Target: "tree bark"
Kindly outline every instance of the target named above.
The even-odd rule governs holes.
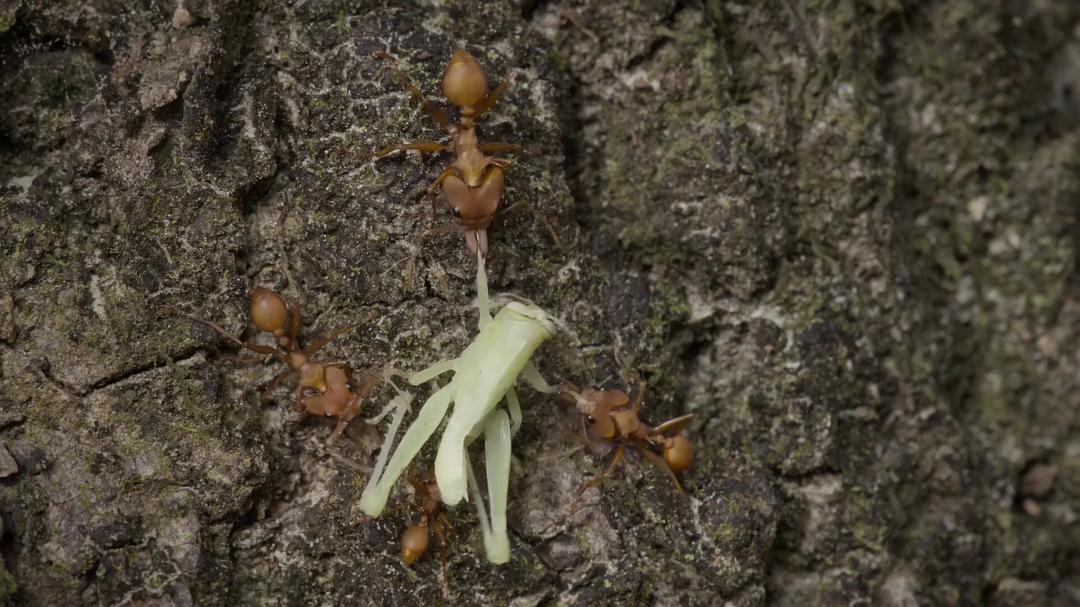
[[[848,605],[1080,605],[1080,382],[1077,220],[1080,198],[1080,9],[1072,3],[846,1],[448,2],[173,0],[7,0],[0,13],[0,600],[27,605],[175,604]],[[360,369],[389,365],[412,370],[458,354],[475,335],[474,266],[458,233],[419,237],[453,219],[440,206],[433,215],[423,193],[450,160],[411,153],[374,160],[375,149],[445,135],[412,103],[396,69],[437,102],[442,69],[455,48],[467,48],[509,91],[479,125],[480,140],[522,144],[506,174],[506,197],[536,210],[500,216],[491,228],[490,288],[534,300],[567,326],[537,361],[548,380],[611,385],[628,366],[649,382],[642,417],[654,424],[689,412],[697,459],[679,494],[662,472],[631,452],[615,475],[568,512],[579,485],[602,471],[611,455],[602,447],[575,450],[579,418],[553,399],[523,387],[524,428],[515,438],[510,496],[511,564],[487,564],[470,505],[451,508],[445,579],[437,545],[411,569],[400,564],[399,535],[419,514],[403,485],[382,518],[366,519],[356,506],[384,429],[355,420],[341,442],[327,442],[335,422],[293,411],[288,388],[261,406],[258,392],[280,370],[177,314],[206,318],[249,340],[248,293],[263,285],[302,301],[304,340],[352,324],[324,353]],[[384,388],[365,410],[372,415],[391,395]]]

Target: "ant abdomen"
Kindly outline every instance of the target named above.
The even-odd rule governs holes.
[[[258,287],[252,292],[251,301],[251,315],[254,323],[259,330],[276,334],[280,334],[286,330],[289,318],[288,309],[284,301],[278,294],[271,290],[263,287]]]

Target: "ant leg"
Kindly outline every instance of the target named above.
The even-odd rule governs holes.
[[[640,409],[646,385],[645,381],[638,376],[638,384],[636,393],[633,400],[632,411],[636,414]]]
[[[508,89],[509,81],[504,81],[497,86],[495,90],[490,93],[473,107],[473,119],[478,119],[484,114],[494,107],[498,100],[505,92]]]
[[[489,163],[499,168],[504,170],[510,167],[513,163],[512,159],[500,158],[496,158],[494,157],[489,159]]]
[[[260,404],[264,404],[269,401],[268,394],[274,389],[295,371],[291,367],[287,367],[275,377],[267,387],[263,389],[260,395]]]
[[[564,248],[559,238],[554,229],[544,216],[537,211],[531,204],[525,201],[520,201],[498,212],[498,215],[503,215],[517,209],[529,210],[533,215],[534,219],[539,220],[544,226],[548,232],[556,246],[562,249]]]
[[[515,153],[521,151],[522,146],[517,144],[501,143],[485,143],[479,145],[479,150],[485,154],[506,152]]]
[[[693,417],[693,413],[668,420],[653,429],[649,434],[662,434],[671,431],[678,432],[687,426]]]
[[[304,350],[304,354],[309,357],[315,354],[322,348],[332,341],[337,336],[353,330],[354,326],[350,325],[333,331],[326,335],[314,341]]]
[[[457,168],[451,167],[443,171],[440,175],[429,187],[426,194],[429,198],[432,206],[432,212],[434,216],[437,205],[437,200],[436,193],[441,187],[443,182],[450,176],[456,176],[458,173]]]
[[[384,148],[374,153],[374,157],[379,158],[387,156],[397,151],[412,150],[416,150],[422,153],[438,153],[452,150],[451,146],[433,142],[416,142],[413,143],[397,145]]]
[[[301,323],[301,314],[299,300],[291,302],[290,307],[290,323],[288,336],[291,344],[290,348],[298,348],[298,336]]]
[[[590,489],[594,487],[598,487],[606,480],[611,477],[617,467],[621,462],[625,454],[625,445],[619,445],[611,462],[602,474],[591,480],[582,484],[577,493],[576,497],[569,510],[572,515],[576,511],[579,503],[585,493]]]
[[[330,438],[330,442],[334,442],[340,439],[346,430],[353,416],[345,416],[340,418]]]
[[[506,510],[511,460],[511,436],[509,420],[505,412],[498,410],[490,415],[485,423],[485,454],[489,503],[491,510],[491,541],[485,543],[488,560],[496,564],[508,562],[510,558],[510,544],[507,532]]]
[[[260,354],[266,354],[273,355],[280,360],[284,360],[282,353],[277,348],[270,346],[263,346],[252,343],[246,343],[232,335],[216,324],[212,322],[192,317],[184,316],[189,320],[202,324],[212,329],[239,347],[247,349]]]
[[[512,435],[516,435],[520,428],[522,421],[522,413],[519,400],[514,389],[510,388],[505,395],[510,421],[510,430]]]
[[[635,445],[636,448],[649,460],[664,470],[675,485],[677,489],[680,493],[685,492],[677,477],[661,456],[640,445]]]
[[[296,394],[294,408],[297,411],[303,411],[305,408],[304,404],[303,391],[303,386],[298,382],[296,390]]]
[[[425,95],[420,91],[402,71],[395,66],[392,66],[396,76],[405,86],[409,91],[413,101],[420,102],[422,111],[426,113],[441,127],[445,129],[449,128],[451,124],[447,112],[438,104],[427,99]],[[384,61],[392,59],[390,55],[382,51],[377,51],[374,55],[376,58]]]

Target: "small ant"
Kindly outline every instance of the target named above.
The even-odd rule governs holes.
[[[337,417],[339,421],[331,437],[331,441],[340,438],[349,423],[359,412],[363,401],[382,380],[378,377],[369,373],[357,387],[351,384],[349,369],[346,362],[320,362],[313,360],[313,356],[337,336],[351,330],[351,326],[339,329],[309,344],[307,348],[301,348],[298,340],[301,318],[299,306],[294,302],[290,308],[276,292],[259,286],[251,294],[251,317],[258,330],[274,334],[277,346],[263,346],[250,342],[246,343],[235,337],[213,322],[191,317],[186,318],[205,325],[239,346],[260,354],[268,354],[288,366],[261,392],[260,401],[264,403],[268,400],[267,394],[294,373],[298,376],[295,407],[297,411],[306,410],[311,414]],[[305,389],[314,390],[317,394],[305,397]]]
[[[590,488],[598,486],[606,479],[610,477],[624,456],[627,445],[636,449],[648,459],[666,471],[679,492],[684,492],[676,474],[690,468],[693,462],[693,446],[689,439],[679,433],[691,420],[693,415],[685,415],[668,420],[655,427],[650,427],[639,419],[639,411],[645,388],[645,382],[637,376],[633,381],[637,386],[631,408],[625,408],[631,399],[627,391],[616,389],[587,389],[581,392],[574,384],[567,382],[563,384],[561,396],[572,401],[588,423],[592,433],[601,438],[618,443],[613,459],[602,475],[582,485],[577,494],[578,500]],[[671,436],[666,433],[677,433]]]
[[[408,481],[414,488],[419,506],[420,516],[419,522],[408,527],[401,536],[402,561],[406,566],[410,566],[426,553],[429,542],[429,531],[433,531],[439,539],[444,569],[446,562],[445,550],[446,534],[450,527],[449,520],[444,510],[437,484],[433,474],[430,470],[426,475],[420,477],[408,476]]]
[[[486,258],[488,251],[487,229],[497,213],[510,209],[501,202],[504,191],[503,171],[511,165],[511,160],[486,155],[491,153],[520,151],[520,145],[503,143],[479,143],[476,132],[476,121],[492,108],[508,87],[505,81],[489,93],[487,78],[483,68],[468,51],[457,49],[446,66],[442,80],[442,90],[445,97],[460,109],[461,117],[457,124],[452,123],[445,109],[426,98],[422,92],[402,76],[413,97],[421,103],[421,108],[452,136],[452,144],[448,145],[432,142],[417,142],[388,147],[375,153],[375,157],[383,157],[400,150],[417,150],[423,153],[454,152],[455,160],[429,187],[427,193],[433,208],[437,205],[436,193],[441,188],[445,196],[447,206],[465,233],[467,247],[474,256],[478,252]],[[387,53],[378,52],[375,57],[387,59]]]

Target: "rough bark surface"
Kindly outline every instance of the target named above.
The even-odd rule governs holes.
[[[617,378],[613,345],[650,382],[645,417],[654,423],[689,411],[698,458],[682,496],[647,462],[631,456],[620,472],[568,514],[578,484],[603,469],[603,453],[573,451],[574,420],[552,400],[523,389],[526,424],[515,440],[511,500],[512,563],[497,568],[484,561],[474,515],[455,508],[445,584],[456,603],[531,605],[1080,605],[1080,230],[1080,8],[1069,2],[956,1],[502,2],[5,0],[0,15],[0,602],[33,605],[437,604],[447,601],[437,550],[410,570],[400,564],[396,538],[415,514],[403,487],[383,518],[366,519],[356,506],[383,429],[356,422],[339,444],[326,443],[333,422],[295,413],[287,389],[260,407],[258,391],[277,371],[170,312],[198,315],[248,337],[247,294],[257,284],[289,292],[284,267],[296,276],[309,336],[354,323],[326,352],[361,367],[390,364],[411,370],[460,352],[475,332],[474,265],[457,234],[415,241],[434,221],[421,195],[445,161],[411,155],[373,161],[377,147],[440,136],[375,51],[386,51],[419,87],[436,98],[442,67],[454,48],[465,46],[511,91],[481,125],[482,139],[524,144],[507,176],[507,198],[531,203],[553,226],[561,247],[528,212],[500,218],[492,229],[491,289],[527,296],[564,320],[570,330],[544,347],[538,364],[549,379],[604,382]],[[406,261],[417,250],[414,282]]]

